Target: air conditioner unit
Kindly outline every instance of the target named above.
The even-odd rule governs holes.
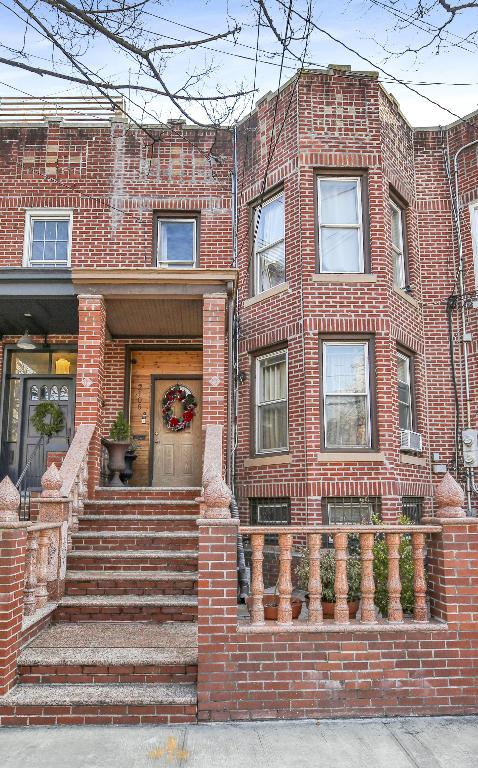
[[[418,452],[422,452],[422,434],[414,432],[410,430],[400,429],[400,447],[402,451]]]

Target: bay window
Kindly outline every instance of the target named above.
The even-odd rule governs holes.
[[[327,273],[364,273],[364,251],[362,209],[362,183],[360,177],[318,177],[319,252],[320,264],[320,272]]]
[[[284,194],[280,193],[266,201],[254,211],[254,276],[255,294],[259,294],[280,284],[285,282],[285,253],[284,230]]]
[[[255,363],[256,367],[255,376],[256,381],[255,404],[255,440],[256,454],[285,451],[288,449],[288,379],[287,350],[282,350],[257,357]]]
[[[372,446],[369,356],[369,341],[328,341],[323,343],[323,416],[325,449],[366,449]]]

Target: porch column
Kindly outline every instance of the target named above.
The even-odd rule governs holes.
[[[76,428],[81,424],[95,424],[95,431],[90,444],[88,463],[88,496],[92,496],[99,480],[101,453],[101,431],[103,416],[104,361],[106,332],[106,313],[104,300],[102,295],[85,295],[79,295],[79,323],[76,392],[75,423]]]
[[[203,427],[209,424],[217,424],[226,425],[227,403],[227,381],[226,377],[227,355],[226,320],[226,296],[222,294],[211,294],[204,296],[203,304],[203,388],[202,421]]]

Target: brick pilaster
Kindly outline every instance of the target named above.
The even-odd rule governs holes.
[[[91,496],[97,483],[98,485],[101,453],[101,430],[103,418],[103,401],[104,363],[106,332],[106,311],[103,297],[99,295],[79,295],[79,321],[76,396],[75,425],[94,423],[96,427],[90,446],[88,468],[89,472],[88,491]]]
[[[20,645],[23,616],[23,594],[25,573],[26,531],[26,523],[0,523],[0,695],[4,694],[15,684],[17,672],[17,658]]]
[[[204,297],[203,308],[203,389],[202,420],[203,426],[210,424],[225,424],[227,409],[226,352],[227,348],[226,331],[226,296],[219,294],[212,294]]]

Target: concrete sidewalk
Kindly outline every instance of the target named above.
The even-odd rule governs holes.
[[[150,768],[154,766],[178,766],[190,768],[336,768],[478,768],[478,717],[452,718],[416,718],[381,720],[358,720],[257,723],[151,727],[101,727],[17,728],[0,730],[0,765],[4,768]]]

